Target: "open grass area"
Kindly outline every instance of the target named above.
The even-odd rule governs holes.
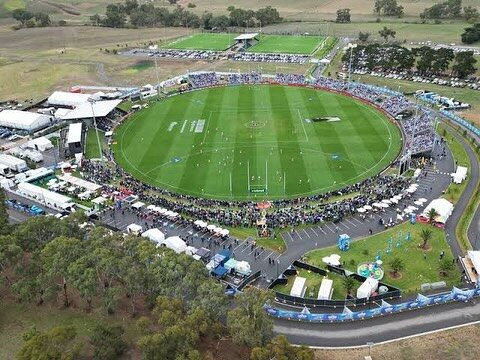
[[[315,250],[306,254],[305,257],[307,262],[320,267],[325,267],[321,258],[335,254],[341,255],[341,262],[345,261],[345,268],[352,271],[356,271],[359,264],[374,261],[376,256],[380,251],[385,275],[382,281],[399,288],[405,293],[412,293],[420,291],[421,284],[446,280],[448,288],[460,282],[460,273],[457,267],[446,276],[441,276],[438,269],[440,252],[445,250],[445,258],[454,259],[446,239],[444,231],[427,224],[416,224],[404,223],[393,228],[372,236],[355,241],[351,245],[350,250],[342,253],[337,246]],[[401,272],[401,278],[393,278],[390,274],[390,261],[396,257],[400,258],[406,267]],[[432,239],[428,243],[431,248],[427,251],[420,249],[417,245],[422,242],[420,236],[421,230],[429,228],[433,233]],[[391,255],[386,254],[389,237],[393,240]],[[400,232],[402,240],[399,247],[396,246]],[[411,240],[407,241],[405,237],[409,231],[411,235]]]
[[[4,9],[11,12],[12,11],[18,9],[24,9],[26,4],[25,5],[25,1],[21,0],[6,0],[3,5]]]
[[[87,134],[85,140],[85,154],[86,158],[91,159],[97,159],[101,158],[101,153],[98,146],[97,136],[93,127],[88,129]],[[105,143],[105,137],[104,132],[98,130],[98,134],[101,146],[103,147]]]
[[[234,38],[238,35],[234,33],[225,33],[221,34],[215,33],[199,33],[187,37],[181,38],[177,40],[164,44],[163,47],[171,49],[186,49],[209,50],[215,50],[220,51],[225,50],[235,43]]]
[[[48,305],[40,306],[36,306],[29,304],[23,304],[13,303],[2,300],[0,304],[0,359],[13,359],[23,342],[22,335],[33,326],[40,330],[47,330],[54,326],[62,326],[71,325],[75,327],[77,331],[77,335],[80,339],[88,341],[88,337],[92,334],[94,327],[98,324],[121,325],[125,330],[125,339],[131,346],[139,334],[134,323],[128,317],[124,321],[95,312],[87,315],[84,311],[71,309],[59,310],[57,307]]]
[[[318,48],[313,55],[315,58],[320,59],[324,58],[327,54],[328,55],[338,42],[338,38],[336,38],[331,36],[327,36],[322,42]]]
[[[279,53],[302,54],[311,54],[325,38],[318,36],[309,36],[271,35],[265,35],[260,37],[260,41],[248,49],[248,52],[261,53]]]
[[[328,273],[325,277],[307,270],[303,269],[298,269],[297,277],[298,276],[306,278],[306,289],[304,297],[317,299],[319,290],[321,283],[324,278],[329,279],[333,281],[333,287],[332,300],[341,300],[345,299],[346,295],[346,291],[344,290],[342,282],[343,278],[341,275],[331,272]],[[273,290],[282,293],[286,294],[290,294],[291,289],[295,280],[296,276],[289,276],[287,284],[283,285],[279,285],[275,286]],[[352,290],[351,294],[356,294],[357,288],[362,284],[357,282]]]
[[[118,163],[140,180],[181,193],[206,197],[235,200],[296,197],[332,190],[368,177],[384,169],[396,156],[400,148],[399,132],[395,125],[373,108],[351,98],[328,92],[294,87],[261,85],[257,86],[237,86],[196,91],[172,97],[136,113],[116,130],[113,150]]]
[[[456,166],[464,166],[471,170],[470,160],[463,146],[451,133],[451,128],[441,124],[438,126],[438,130],[441,136],[445,139],[450,150],[456,163]],[[469,174],[467,174],[467,179],[460,184],[451,183],[448,187],[443,196],[445,198],[454,204],[456,204],[463,193],[469,181],[471,181]]]

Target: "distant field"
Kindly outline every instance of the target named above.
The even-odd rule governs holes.
[[[308,32],[312,34],[327,35],[339,37],[357,37],[360,31],[370,33],[370,40],[376,39],[381,40],[378,31],[385,26],[396,31],[396,39],[402,41],[404,40],[408,42],[415,41],[431,41],[441,43],[460,43],[460,36],[464,29],[468,24],[461,22],[455,22],[438,24],[431,24],[409,23],[399,22],[394,19],[383,18],[381,23],[371,22],[356,22],[348,24],[309,22],[297,22],[271,25],[263,28],[263,33],[294,33],[298,34]]]
[[[297,36],[275,35],[266,35],[260,37],[260,41],[247,50],[250,52],[271,53],[280,53],[303,54],[311,54],[319,45],[324,39],[323,37],[315,36]]]
[[[234,44],[234,38],[238,35],[233,33],[229,34],[221,34],[199,33],[165,44],[163,47],[171,49],[185,49],[206,50],[221,51],[225,50]]]

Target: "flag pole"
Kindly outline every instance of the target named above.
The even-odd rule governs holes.
[[[249,193],[250,191],[250,173],[249,164],[249,160],[247,160],[247,187]]]

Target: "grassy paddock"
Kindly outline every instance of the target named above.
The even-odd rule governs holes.
[[[48,305],[40,306],[35,306],[28,304],[11,303],[6,301],[0,301],[0,359],[13,359],[15,354],[20,348],[23,342],[22,336],[30,327],[34,326],[39,330],[47,330],[54,326],[59,326],[72,325],[76,328],[78,337],[84,341],[91,335],[94,328],[97,324],[122,325],[125,330],[125,339],[130,345],[134,345],[134,341],[139,335],[135,325],[128,317],[127,320],[121,321],[113,317],[108,317],[100,313],[95,312],[87,315],[84,311],[71,309],[61,310],[53,306]]]
[[[238,35],[233,33],[226,34],[208,33],[199,33],[186,37],[167,43],[163,45],[164,48],[175,49],[186,49],[209,50],[215,50],[220,51],[225,50],[234,44],[234,38]]]
[[[421,284],[445,280],[448,288],[460,282],[460,273],[457,267],[445,277],[440,275],[438,268],[440,251],[445,251],[445,258],[454,259],[443,230],[427,224],[414,224],[404,223],[393,228],[372,236],[355,241],[351,245],[350,250],[342,253],[337,246],[311,251],[305,255],[307,262],[320,267],[325,267],[321,258],[335,254],[341,255],[341,262],[345,261],[345,268],[352,271],[356,271],[358,264],[374,261],[378,251],[382,251],[381,258],[384,263],[383,267],[385,275],[382,281],[400,288],[404,293],[413,293],[419,291]],[[389,262],[396,257],[401,258],[406,268],[401,272],[402,277],[397,279],[390,277],[389,272],[391,271]],[[420,230],[428,228],[434,232],[429,244],[432,248],[426,252],[418,248],[418,244],[422,242],[420,238]],[[386,255],[387,242],[389,238],[393,239],[392,251],[390,255]],[[402,232],[401,246],[397,249],[396,244],[399,232]],[[411,234],[411,241],[404,240],[408,230]]]

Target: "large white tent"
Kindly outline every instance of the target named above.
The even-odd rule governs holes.
[[[45,127],[49,125],[53,121],[53,117],[51,116],[26,111],[14,110],[4,110],[0,112],[0,126],[5,127],[29,131],[32,132]]]
[[[76,93],[57,91],[53,92],[47,100],[49,105],[75,107],[83,103],[86,103],[91,96],[92,95],[86,94]]]
[[[425,208],[421,215],[425,219],[429,218],[428,214],[431,208],[435,209],[438,215],[434,218],[435,222],[445,224],[451,214],[452,214],[454,205],[447,200],[442,198],[438,198],[431,201],[429,205]]]
[[[454,183],[459,184],[463,182],[466,179],[467,175],[468,168],[466,167],[461,166],[457,166],[457,168],[456,172],[451,174]]]

